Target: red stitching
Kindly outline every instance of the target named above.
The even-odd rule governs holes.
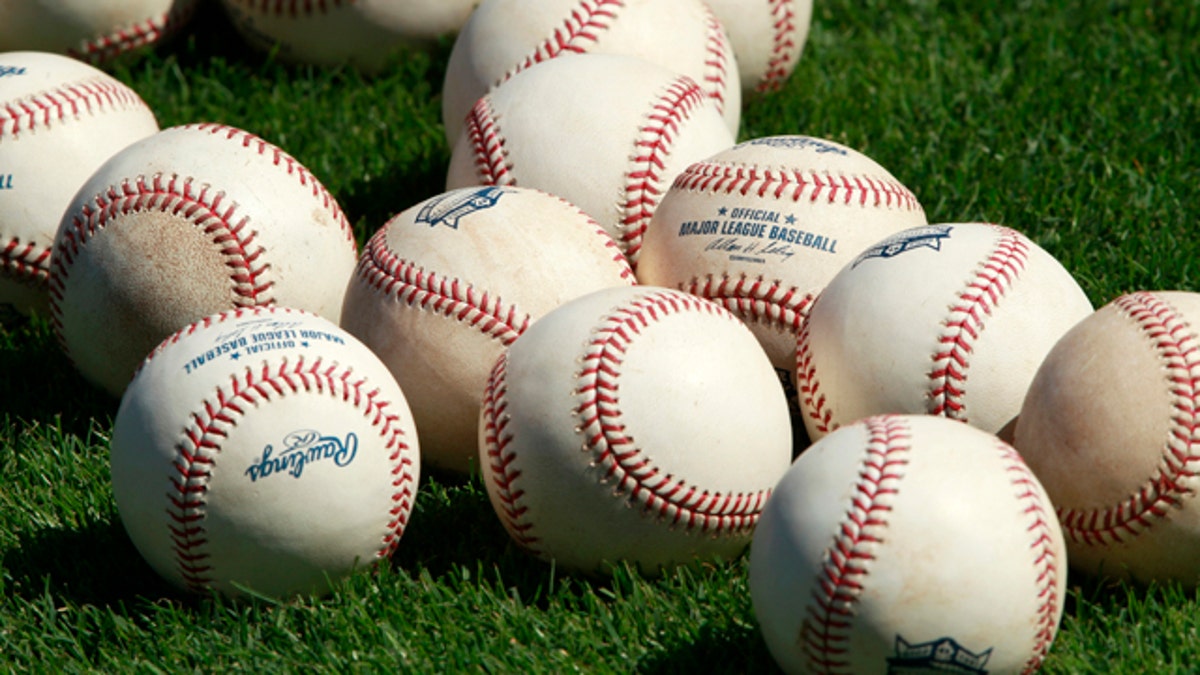
[[[508,159],[505,141],[498,128],[498,118],[495,114],[488,96],[479,98],[466,119],[466,129],[474,150],[475,166],[482,184],[487,185],[514,185],[518,182],[511,173],[512,167]]]
[[[863,421],[868,434],[867,455],[860,467],[851,506],[837,527],[805,613],[798,638],[811,670],[824,673],[847,672],[850,664],[847,659],[853,610],[874,557],[870,549],[883,541],[883,531],[887,529],[889,516],[910,448],[910,429],[902,418],[894,416],[871,417]]]
[[[798,288],[768,281],[761,276],[751,278],[744,274],[732,279],[727,273],[717,277],[709,273],[702,279],[694,277],[688,282],[679,284],[679,289],[716,302],[744,320],[760,322],[768,326],[797,334],[801,331],[815,296]]]
[[[1006,444],[998,442],[997,447],[1007,465],[1006,469],[1017,492],[1017,498],[1024,506],[1023,513],[1031,520],[1025,531],[1032,533],[1034,539],[1030,546],[1035,555],[1034,562],[1037,569],[1037,582],[1038,612],[1032,653],[1022,672],[1028,674],[1036,673],[1045,658],[1056,635],[1062,600],[1058,592],[1058,582],[1060,575],[1066,573],[1066,562],[1058,559],[1054,545],[1053,530],[1058,528],[1057,520],[1051,517],[1039,488],[1039,483],[1018,452]]]
[[[37,244],[32,241],[22,242],[18,237],[13,237],[0,252],[0,274],[16,281],[41,285],[48,281],[51,252],[51,247]]]
[[[820,383],[812,357],[810,345],[810,324],[805,320],[799,334],[796,360],[797,364],[797,388],[803,404],[803,409],[814,424],[815,430],[821,434],[827,434],[840,427],[833,419],[833,412],[825,396],[820,390]]]
[[[326,13],[346,5],[354,5],[359,0],[230,0],[237,4],[260,13],[297,18],[317,13]]]
[[[576,389],[582,400],[576,410],[585,440],[584,450],[591,455],[593,465],[601,470],[603,481],[612,482],[614,494],[621,495],[644,513],[689,531],[696,529],[708,534],[740,534],[752,531],[771,490],[766,489],[751,493],[723,493],[699,489],[661,470],[626,433],[620,409],[619,384],[626,347],[649,325],[675,313],[702,312],[738,321],[735,317],[716,304],[676,291],[665,290],[653,292],[638,298],[606,318],[586,349]]]
[[[680,127],[704,101],[704,95],[697,84],[689,78],[682,76],[673,81],[653,105],[646,122],[639,130],[630,168],[626,175],[625,202],[622,208],[620,242],[630,260],[636,262],[645,231],[662,196],[667,190],[664,180],[665,161],[680,131]]]
[[[676,177],[671,189],[724,194],[754,195],[760,198],[771,197],[775,199],[791,198],[795,203],[806,197],[812,202],[822,199],[831,204],[838,202],[848,206],[855,203],[862,207],[887,208],[899,208],[911,211],[923,210],[914,194],[894,179],[884,179],[868,176],[833,174],[827,171],[762,168],[740,164],[698,162],[691,165]]]
[[[517,454],[509,448],[514,435],[508,428],[510,417],[507,411],[507,353],[503,353],[493,368],[486,386],[482,403],[482,416],[484,432],[483,444],[488,460],[487,467],[495,495],[499,502],[501,519],[508,533],[520,547],[535,555],[540,553],[539,545],[541,538],[532,533],[535,523],[525,518],[529,508],[519,503],[526,492],[515,485],[522,472],[513,467]]]
[[[404,303],[457,320],[506,345],[510,344],[528,327],[532,320],[529,314],[485,291],[478,291],[470,284],[455,278],[443,277],[399,257],[387,246],[386,228],[376,233],[368,243],[355,271],[358,278],[381,293],[395,296]]]
[[[305,166],[279,147],[253,134],[238,128],[212,123],[187,124],[176,128],[202,131],[215,135],[223,135],[225,139],[241,143],[242,147],[256,152],[261,156],[269,157],[274,166],[281,168],[302,186],[310,189],[312,196],[321,202],[322,206],[333,214],[346,240],[351,243],[355,242],[353,230],[337,201],[325,187]]]
[[[1151,342],[1165,366],[1173,402],[1172,424],[1163,447],[1163,458],[1155,472],[1135,493],[1113,507],[1090,509],[1058,508],[1058,515],[1064,531],[1071,540],[1089,545],[1104,545],[1122,542],[1128,537],[1135,537],[1169,515],[1195,493],[1195,488],[1187,484],[1199,474],[1193,465],[1200,460],[1200,393],[1196,390],[1200,376],[1199,344],[1188,322],[1169,304],[1151,292],[1139,292],[1118,297],[1112,304],[1136,322],[1139,329]]]
[[[281,396],[307,391],[327,394],[360,409],[374,427],[380,427],[392,465],[393,487],[387,530],[376,553],[378,558],[385,558],[393,552],[404,532],[415,495],[414,464],[398,416],[385,410],[391,403],[380,399],[380,390],[364,391],[366,378],[352,380],[353,372],[334,363],[328,366],[319,357],[309,365],[301,356],[293,365],[285,359],[274,371],[265,362],[259,374],[247,367],[243,374],[231,376],[228,390],[217,388],[215,401],[204,401],[199,412],[192,413],[190,422],[184,430],[184,439],[176,446],[177,456],[173,463],[176,473],[171,479],[173,491],[169,491],[167,513],[173,523],[169,528],[179,571],[186,586],[193,591],[204,591],[211,582],[207,534],[203,525],[211,468],[220,452],[222,441],[244,412]]]
[[[963,421],[969,421],[965,406],[966,380],[975,341],[986,327],[985,320],[1019,277],[1028,260],[1028,239],[1007,227],[992,226],[999,237],[987,260],[981,264],[951,307],[938,340],[939,347],[932,357],[933,364],[928,375],[930,382],[929,413]]]
[[[713,100],[719,111],[724,114],[727,104],[725,93],[727,74],[729,66],[728,59],[732,51],[722,24],[706,4],[703,8],[706,16],[706,45],[707,55],[705,63],[706,71],[704,78],[708,88],[707,97]]]
[[[538,45],[512,68],[503,74],[492,83],[493,89],[529,67],[558,56],[564,52],[577,53],[585,53],[589,49],[584,43],[594,43],[598,40],[597,34],[609,29],[612,21],[616,19],[617,11],[625,7],[625,0],[582,0],[576,8],[572,9],[559,26],[554,28],[552,34]]]
[[[0,143],[9,136],[19,139],[22,132],[32,132],[55,123],[65,123],[78,118],[85,114],[95,115],[130,108],[149,109],[137,93],[122,83],[107,76],[96,76],[76,83],[36,93],[19,100],[7,103],[0,109]]]
[[[793,0],[770,0],[773,23],[773,49],[765,73],[756,87],[759,93],[780,90],[793,68],[792,54],[796,46],[795,40],[797,32],[796,17],[793,11]]]
[[[270,292],[274,282],[265,278],[270,264],[260,259],[265,250],[255,242],[256,233],[246,227],[248,219],[237,215],[237,204],[227,199],[224,193],[205,185],[196,187],[191,178],[156,175],[148,182],[141,175],[132,183],[127,180],[97,195],[73,216],[70,226],[63,229],[50,265],[49,284],[51,322],[61,344],[67,347],[63,332],[61,303],[64,299],[67,278],[81,248],[114,218],[138,212],[157,211],[186,219],[209,236],[220,249],[233,282],[232,301],[237,306],[269,305],[273,300]]]
[[[173,33],[177,32],[193,15],[198,3],[193,1],[174,4],[172,8],[158,15],[141,20],[102,36],[82,42],[78,47],[67,51],[71,56],[95,63],[105,61],[127,52],[158,42]]]

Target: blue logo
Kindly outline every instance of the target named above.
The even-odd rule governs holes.
[[[476,212],[488,209],[494,206],[505,191],[502,187],[486,186],[473,191],[458,190],[428,200],[418,213],[415,219],[416,223],[428,223],[432,228],[442,224],[457,230],[460,219]]]
[[[12,189],[12,178],[13,178],[12,174],[0,174],[0,190],[5,190]]]
[[[11,75],[22,75],[26,73],[26,67],[23,67],[0,65],[0,78]]]
[[[895,656],[887,658],[889,675],[905,675],[911,673],[944,673],[966,675],[987,675],[985,668],[992,651],[991,647],[980,653],[974,653],[964,648],[951,638],[943,637],[926,643],[910,644],[897,634],[895,648]]]
[[[261,457],[245,470],[244,474],[249,476],[252,482],[277,474],[288,474],[299,480],[306,466],[312,463],[331,459],[336,467],[344,467],[351,463],[357,454],[358,442],[357,436],[352,432],[343,439],[333,436],[322,436],[319,432],[311,430],[299,430],[286,435],[283,441],[283,448],[277,456],[273,456],[275,452],[274,446],[268,444],[264,449]]]
[[[907,251],[919,248],[929,248],[936,251],[940,250],[943,239],[949,238],[953,226],[947,225],[930,225],[904,230],[863,251],[853,263],[852,268],[869,258],[891,258]]]
[[[847,150],[843,147],[834,143],[817,138],[806,136],[796,135],[786,136],[774,136],[759,138],[744,142],[742,146],[764,146],[787,149],[811,149],[819,154],[834,153],[844,156],[848,154]]]

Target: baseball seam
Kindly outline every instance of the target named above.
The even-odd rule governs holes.
[[[827,171],[763,168],[751,165],[707,162],[695,162],[677,176],[672,186],[674,190],[745,196],[754,195],[760,198],[789,199],[797,203],[804,197],[815,203],[823,198],[828,204],[857,205],[864,208],[898,208],[910,211],[921,211],[922,207],[909,189],[894,179],[862,175],[831,174]]]
[[[490,88],[495,88],[531,66],[556,57],[565,52],[580,54],[588,51],[587,43],[594,44],[598,39],[598,34],[609,29],[611,24],[617,17],[617,12],[625,7],[625,0],[584,0],[571,10],[560,25],[554,28],[551,35],[534,47],[532,51],[492,83]]]
[[[227,140],[240,143],[242,147],[254,151],[259,155],[270,159],[273,165],[284,170],[286,174],[295,178],[300,185],[309,189],[313,197],[319,201],[324,209],[332,213],[346,241],[355,246],[354,232],[337,201],[318,179],[302,164],[289,154],[273,144],[253,134],[237,128],[213,123],[200,123],[186,125],[180,128],[206,132],[210,134],[223,136]]]
[[[681,125],[688,120],[695,109],[703,104],[704,96],[698,84],[683,75],[673,81],[652,105],[643,125],[639,128],[629,169],[626,173],[625,201],[621,208],[619,242],[635,267],[645,232],[661,198],[669,186],[664,185],[666,161],[679,134]]]
[[[197,3],[193,1],[174,5],[172,8],[155,16],[149,17],[118,29],[106,35],[83,41],[75,48],[68,51],[71,56],[96,63],[112,59],[124,53],[155,43],[176,32],[189,20],[195,10]]]
[[[502,523],[513,539],[521,548],[534,555],[540,555],[539,544],[541,538],[532,533],[536,523],[526,518],[528,507],[519,503],[526,492],[515,484],[522,473],[515,465],[517,454],[509,448],[513,435],[508,426],[510,419],[507,400],[507,352],[499,357],[491,372],[482,399],[483,447],[487,456],[487,468]]]
[[[0,110],[0,143],[9,138],[19,139],[23,133],[31,133],[79,118],[85,114],[94,115],[132,108],[148,109],[144,101],[129,87],[111,78],[98,76],[72,84],[36,93],[17,101],[6,103]]]
[[[727,274],[719,275],[707,274],[703,279],[696,277],[678,285],[679,289],[716,302],[746,321],[752,321],[796,334],[801,330],[814,299],[813,293],[804,292],[795,286],[786,286],[773,281],[768,281],[761,276],[751,277],[741,274],[734,278]]]
[[[49,283],[51,321],[61,345],[66,346],[63,330],[61,305],[66,291],[66,283],[77,256],[90,240],[116,218],[137,212],[156,211],[185,219],[213,240],[230,271],[232,302],[239,307],[269,304],[273,301],[271,292],[274,282],[264,277],[271,266],[262,257],[265,250],[256,244],[256,232],[248,228],[248,217],[238,217],[236,203],[226,199],[224,192],[214,190],[206,184],[197,188],[191,178],[155,176],[149,182],[141,175],[132,182],[127,180],[95,196],[76,213],[68,227],[63,228],[50,266]]]
[[[797,639],[812,670],[824,673],[849,672],[849,643],[856,603],[875,556],[872,549],[884,541],[883,532],[888,528],[888,520],[910,449],[910,429],[903,419],[894,415],[864,419],[868,439],[865,458],[858,472],[859,479],[849,507],[842,521],[836,526],[827,556],[819,572]]]
[[[1168,303],[1148,291],[1121,296],[1113,302],[1114,306],[1135,322],[1139,331],[1150,341],[1164,365],[1173,399],[1171,421],[1160,462],[1153,475],[1133,494],[1114,506],[1090,509],[1059,507],[1057,513],[1064,531],[1072,541],[1094,546],[1118,543],[1139,535],[1170,515],[1171,511],[1179,508],[1195,494],[1196,488],[1191,484],[1198,474],[1196,463],[1200,461],[1200,391],[1196,388],[1200,378],[1200,342],[1187,321]]]
[[[932,356],[933,364],[929,373],[928,413],[966,422],[969,418],[966,406],[966,386],[970,360],[976,342],[986,327],[986,317],[990,316],[1009,289],[1016,283],[1028,260],[1029,246],[1025,237],[1010,229],[1002,227],[992,227],[999,237],[987,259],[981,263],[949,309],[949,314],[942,324],[942,329],[937,339],[938,344]]]
[[[458,321],[507,346],[523,333],[532,321],[530,315],[503,301],[500,297],[476,289],[470,284],[459,279],[440,276],[396,255],[388,246],[386,227],[371,238],[358,264],[356,274],[365,284],[383,294],[394,297],[410,306]]]
[[[796,45],[795,41],[797,32],[796,17],[793,11],[793,0],[770,0],[773,32],[773,46],[766,70],[756,88],[760,92],[778,91],[783,85],[791,71],[793,55]]]
[[[51,252],[52,248],[29,241],[23,242],[18,237],[13,237],[0,252],[0,270],[6,276],[19,282],[40,285],[48,282]]]
[[[379,389],[366,390],[366,379],[352,380],[353,372],[336,364],[327,365],[318,357],[309,366],[301,356],[293,365],[285,360],[273,371],[266,363],[258,375],[249,366],[241,376],[233,375],[227,390],[218,388],[213,401],[205,400],[184,430],[173,464],[176,474],[171,477],[172,490],[167,493],[170,537],[180,577],[189,590],[203,592],[211,581],[211,554],[207,551],[208,537],[204,524],[208,485],[223,441],[246,410],[268,403],[275,398],[304,391],[330,395],[361,410],[386,440],[385,447],[390,454],[393,491],[386,529],[376,553],[377,558],[385,558],[393,552],[403,534],[414,497],[413,461],[397,415],[386,411],[391,402],[379,400]]]
[[[1033,552],[1036,575],[1038,605],[1032,653],[1021,672],[1029,674],[1036,672],[1045,658],[1056,634],[1062,599],[1059,595],[1057,583],[1060,574],[1065,573],[1065,561],[1060,561],[1056,554],[1052,532],[1058,526],[1044,505],[1048,502],[1043,497],[1036,478],[1016,450],[1004,443],[999,443],[997,447],[1003,459],[1007,464],[1005,470],[1016,490],[1016,497],[1029,523],[1026,530],[1034,537],[1029,549]]]
[[[706,37],[706,53],[704,83],[707,88],[707,97],[713,101],[719,111],[724,115],[727,104],[725,92],[727,84],[729,65],[729,56],[732,52],[723,25],[706,4],[703,8],[705,13]]]
[[[306,17],[316,13],[324,14],[343,6],[356,4],[357,0],[229,0],[233,3],[245,8],[264,14],[294,18]]]
[[[500,133],[498,119],[487,96],[479,98],[466,119],[466,130],[473,149],[474,163],[480,182],[485,185],[516,185],[516,180],[512,173],[504,138]]]
[[[796,363],[797,379],[797,389],[804,414],[813,421],[813,428],[822,435],[829,433],[839,427],[833,420],[833,412],[826,397],[820,390],[820,382],[813,359],[810,345],[811,341],[810,324],[805,320],[798,335]]]

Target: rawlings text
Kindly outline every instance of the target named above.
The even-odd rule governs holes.
[[[283,441],[283,448],[278,456],[273,456],[275,449],[273,445],[267,445],[264,449],[261,457],[249,466],[244,473],[249,476],[252,482],[277,474],[286,473],[299,480],[305,468],[311,463],[330,459],[336,467],[344,467],[352,462],[357,452],[358,442],[357,437],[352,431],[343,439],[333,436],[321,436],[318,432],[311,430],[300,430],[288,434]]]
[[[27,68],[12,66],[0,65],[0,77],[11,76],[9,75],[16,76],[25,74]]]

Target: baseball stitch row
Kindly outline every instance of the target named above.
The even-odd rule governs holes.
[[[806,196],[812,203],[824,199],[830,204],[841,203],[847,206],[855,204],[864,207],[898,208],[911,211],[923,210],[914,194],[895,179],[856,175],[834,175],[827,172],[795,170],[764,169],[754,166],[721,163],[697,162],[677,176],[672,189],[721,194],[755,195],[760,198],[789,199],[797,203]]]
[[[507,411],[507,352],[498,359],[488,379],[482,402],[482,416],[484,432],[483,445],[488,459],[487,468],[495,495],[499,502],[502,523],[516,543],[531,554],[538,555],[540,538],[533,534],[534,522],[525,519],[529,507],[519,504],[526,491],[515,485],[522,472],[513,466],[518,455],[508,448],[514,435],[508,430],[510,416]]]
[[[968,422],[968,414],[965,404],[967,373],[975,343],[986,326],[985,321],[1019,277],[1027,264],[1029,248],[1027,239],[1009,228],[993,227],[999,237],[989,257],[979,266],[951,306],[938,339],[928,377],[930,387],[928,413]]]
[[[794,10],[794,0],[770,0],[773,26],[773,50],[765,72],[756,88],[761,92],[775,91],[781,88],[791,71],[792,53],[794,49],[797,29]]]
[[[639,128],[629,169],[626,173],[625,202],[622,208],[620,242],[630,260],[636,261],[641,247],[644,234],[659,202],[667,187],[664,183],[665,160],[670,154],[682,125],[705,100],[699,85],[689,78],[682,76],[673,81],[653,104],[644,125]]]
[[[23,242],[18,238],[14,237],[0,251],[0,273],[7,277],[19,281],[41,285],[48,280],[51,251],[51,247],[37,244],[31,241]]]
[[[1163,450],[1163,458],[1154,475],[1133,494],[1114,507],[1091,509],[1058,508],[1058,515],[1065,533],[1071,540],[1089,545],[1107,545],[1140,535],[1195,495],[1196,464],[1200,459],[1200,391],[1196,388],[1200,377],[1200,342],[1186,320],[1182,319],[1174,308],[1151,293],[1141,292],[1123,296],[1114,301],[1114,305],[1137,324],[1138,328],[1152,343],[1164,365],[1173,399],[1172,423]]]
[[[496,87],[529,67],[558,56],[563,53],[585,53],[598,39],[598,34],[608,30],[611,24],[617,18],[617,12],[625,7],[625,0],[583,0],[577,7],[571,10],[561,25],[554,28],[553,33],[542,42],[534,47],[533,51],[494,81],[491,86]]]
[[[326,13],[343,6],[356,4],[357,0],[232,0],[238,5],[263,14],[269,14],[294,18],[303,17],[317,13]]]
[[[873,417],[864,421],[869,436],[866,451],[849,509],[837,527],[812,592],[811,601],[806,607],[798,638],[810,667],[815,673],[849,673],[849,642],[856,603],[874,556],[873,549],[883,541],[893,501],[898,492],[911,446],[910,430],[904,420],[894,416]]]
[[[466,119],[466,129],[473,148],[474,163],[479,180],[483,185],[516,185],[516,179],[512,175],[504,138],[499,132],[498,121],[487,96],[479,98]]]
[[[735,278],[725,274],[718,276],[707,274],[704,278],[694,277],[686,283],[679,284],[680,290],[703,297],[718,303],[744,320],[757,322],[794,334],[801,330],[814,299],[813,293],[801,291],[797,286],[785,286],[760,276],[750,277],[742,273]]]
[[[725,493],[699,489],[659,469],[626,432],[620,409],[619,386],[626,349],[636,336],[655,323],[679,312],[703,312],[739,321],[715,304],[681,293],[669,291],[653,293],[638,299],[607,317],[586,348],[575,390],[581,401],[576,410],[584,440],[584,450],[591,455],[591,463],[601,471],[603,482],[612,482],[614,494],[622,495],[645,514],[690,531],[696,530],[711,535],[739,535],[751,532],[770,493],[770,488],[748,493]]]
[[[704,78],[707,91],[707,97],[713,101],[719,111],[724,114],[727,103],[725,95],[726,82],[729,68],[728,57],[731,51],[724,28],[719,20],[709,7],[704,5],[706,30],[706,47],[705,74]]]
[[[1028,674],[1036,673],[1045,658],[1056,634],[1060,608],[1062,599],[1059,595],[1057,582],[1061,575],[1066,573],[1066,563],[1056,555],[1051,529],[1058,526],[1052,522],[1046,504],[1037,488],[1037,480],[1019,454],[1010,446],[1004,443],[998,443],[997,448],[1006,464],[1005,470],[1016,490],[1016,497],[1030,523],[1025,530],[1034,537],[1030,547],[1037,572],[1036,576],[1038,605],[1032,653],[1021,672]]]
[[[385,230],[370,239],[355,273],[369,286],[386,295],[395,297],[409,306],[444,316],[460,322],[507,346],[523,333],[532,320],[528,314],[485,291],[480,292],[471,285],[456,278],[446,278],[398,257],[387,245]]]
[[[827,434],[839,426],[833,422],[833,412],[825,396],[820,390],[820,381],[813,362],[810,344],[811,334],[809,324],[804,322],[798,337],[796,362],[797,378],[797,388],[803,409],[814,423],[815,429],[822,434]]]
[[[196,7],[196,1],[182,3],[157,16],[147,18],[115,31],[113,33],[82,42],[79,46],[69,52],[71,56],[93,62],[101,62],[109,60],[122,54],[159,41],[175,32],[189,20]]]
[[[261,156],[269,157],[274,166],[281,168],[290,176],[294,177],[301,186],[309,188],[313,197],[319,201],[324,209],[332,213],[340,228],[346,241],[355,246],[354,232],[338,203],[318,179],[298,161],[280,148],[255,135],[240,129],[213,123],[188,124],[180,128],[205,131],[213,135],[223,135],[226,140],[240,142],[243,148],[251,149]]]
[[[132,89],[110,78],[90,78],[71,85],[37,93],[18,101],[5,104],[0,110],[0,143],[10,137],[19,139],[22,133],[31,133],[58,123],[66,123],[86,115],[95,115],[132,108],[147,109],[145,103]]]
[[[290,365],[286,359],[273,372],[265,363],[259,374],[248,367],[242,376],[232,376],[228,389],[218,389],[214,401],[203,401],[202,410],[192,414],[190,424],[183,431],[183,438],[177,446],[167,510],[171,523],[168,527],[181,579],[192,591],[203,591],[211,580],[208,575],[211,568],[204,525],[208,483],[223,441],[245,411],[270,402],[274,398],[305,392],[329,395],[360,410],[385,440],[385,449],[389,454],[393,490],[386,528],[376,555],[381,558],[392,554],[404,531],[414,495],[413,461],[397,416],[386,410],[391,404],[379,398],[379,389],[366,390],[366,379],[352,380],[353,372],[335,364],[327,365],[319,358],[308,365],[302,357]]]

